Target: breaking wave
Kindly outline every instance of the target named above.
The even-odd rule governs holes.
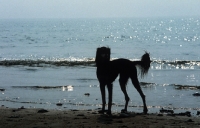
[[[83,59],[78,58],[75,58],[71,59],[60,59],[50,60],[40,59],[36,60],[26,59],[20,60],[22,59],[0,60],[0,66],[22,66],[39,67],[43,67],[60,66],[95,66],[95,58],[81,58]],[[200,61],[195,61],[197,60],[192,61],[182,60],[170,61],[166,60],[162,61],[158,60],[153,60],[151,64],[151,68],[154,69],[200,69]],[[137,59],[131,59],[133,61]],[[117,58],[112,58],[115,59]]]
[[[188,89],[195,90],[200,89],[200,86],[192,85],[183,85],[173,84],[171,84],[175,86],[175,89],[181,90],[184,89]]]
[[[73,90],[73,86],[71,85],[68,85],[64,86],[12,86],[12,88],[26,89],[40,90],[41,89],[62,89],[64,91],[72,91]]]
[[[19,65],[23,66],[38,67],[42,67],[59,66],[93,66],[95,65],[94,60],[95,59],[89,58],[85,58],[83,59],[76,59],[72,60],[68,59],[54,60],[45,60],[41,59],[40,61],[40,59],[36,60],[24,59],[26,60],[4,60],[0,61],[0,65],[3,66],[15,66]]]
[[[200,69],[200,61],[189,61],[185,60],[181,61],[183,60],[169,61],[160,61],[156,60],[151,63],[151,67],[154,69]]]

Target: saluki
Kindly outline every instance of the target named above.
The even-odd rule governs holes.
[[[140,61],[131,61],[127,59],[117,59],[110,61],[110,48],[106,47],[101,47],[97,48],[95,61],[97,68],[96,74],[100,85],[100,89],[102,98],[102,110],[98,112],[102,113],[106,112],[105,109],[106,102],[105,93],[105,87],[107,84],[108,94],[108,107],[107,114],[111,115],[112,100],[113,86],[113,82],[117,77],[119,74],[119,82],[121,89],[124,94],[125,98],[125,106],[123,110],[122,108],[122,112],[127,112],[127,109],[128,103],[130,99],[127,93],[126,88],[127,83],[129,78],[130,78],[137,91],[138,91],[142,99],[143,103],[143,111],[146,115],[148,111],[146,104],[145,96],[142,91],[138,80],[138,76],[136,67],[137,65],[140,69],[141,73],[141,77],[142,77],[147,74],[150,67],[151,62],[149,53],[145,52],[146,53],[142,56]]]

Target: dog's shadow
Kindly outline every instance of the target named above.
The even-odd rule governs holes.
[[[113,116],[104,114],[102,114],[98,117],[97,121],[98,123],[107,124],[112,124],[113,120]]]
[[[112,124],[113,122],[122,123],[124,123],[119,119],[127,118],[131,118],[136,116],[137,115],[145,115],[142,113],[128,112],[130,113],[115,113],[111,115],[103,114],[102,114],[97,118],[97,122],[99,123],[106,124]]]

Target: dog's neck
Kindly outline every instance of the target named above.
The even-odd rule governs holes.
[[[101,58],[100,60],[96,61],[97,68],[98,67],[104,67],[108,65],[110,61],[111,60],[106,60]]]

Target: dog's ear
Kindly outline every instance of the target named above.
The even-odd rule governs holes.
[[[111,50],[108,46],[107,48],[107,52],[109,55],[110,57],[111,51]]]
[[[100,48],[97,48],[96,52],[96,56],[99,52],[100,50]]]
[[[97,56],[100,52],[100,48],[97,48],[96,53]]]
[[[109,62],[110,60],[110,56],[111,52],[110,48],[107,48],[107,54],[106,52],[108,59]]]
[[[101,48],[97,48],[95,60],[96,64],[96,66],[100,58],[101,52]]]

